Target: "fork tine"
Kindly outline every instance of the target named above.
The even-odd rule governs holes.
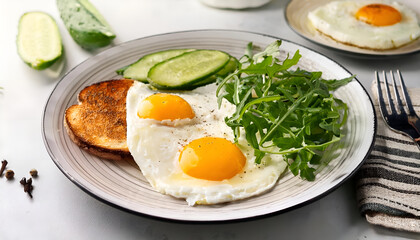
[[[375,79],[377,83],[377,90],[378,100],[380,107],[381,112],[383,116],[387,116],[388,114],[388,113],[384,99],[383,95],[382,86],[381,88],[381,83],[378,72],[376,70],[375,72]]]
[[[402,113],[406,113],[405,112],[402,101],[400,95],[395,79],[392,69],[390,72],[390,76],[392,81],[394,94],[395,97],[395,101],[397,101],[399,111]]]
[[[395,114],[396,112],[395,106],[394,105],[393,100],[390,93],[389,84],[385,71],[382,72],[383,75],[385,87],[386,92],[388,100],[388,104],[389,104],[391,110],[391,114]]]
[[[409,95],[401,73],[398,68],[397,71],[401,88],[402,90],[402,95],[407,106],[410,114],[415,114],[415,111],[412,104],[411,99]]]

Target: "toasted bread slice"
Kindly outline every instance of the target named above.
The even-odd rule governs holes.
[[[71,106],[66,110],[65,115],[64,124],[71,139],[80,147],[93,154],[102,158],[114,160],[126,160],[132,158],[127,146],[126,137],[127,126],[126,121],[126,98],[127,92],[133,83],[133,80],[124,79],[120,80],[110,80],[96,83],[85,88],[79,93],[78,98],[79,104]]]

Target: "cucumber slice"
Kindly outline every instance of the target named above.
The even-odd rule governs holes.
[[[193,51],[195,49],[170,49],[172,50],[167,50],[153,53],[146,55],[141,58],[136,62],[128,66],[121,69],[117,70],[117,73],[123,75],[124,78],[138,80],[142,82],[147,82],[147,76],[150,69],[156,64],[166,60],[180,55],[186,52]]]
[[[150,84],[158,89],[185,89],[198,82],[216,73],[226,65],[230,58],[229,54],[216,50],[195,50],[197,51],[188,52],[159,63],[152,67],[149,71],[148,76],[148,80]]]
[[[22,15],[19,21],[17,38],[16,41],[18,53],[22,60],[31,67],[38,70],[42,70],[49,67],[62,56],[63,50],[61,36],[55,20],[48,14],[41,12],[29,12]]]
[[[82,47],[89,50],[109,45],[116,36],[107,22],[95,7],[87,0],[57,0],[57,4],[60,15],[65,25],[73,39]]]
[[[236,70],[238,66],[239,61],[235,58],[231,56],[227,64],[220,70],[216,73],[198,82],[192,84],[191,86],[192,88],[191,89],[195,88],[209,84],[216,82],[217,78],[220,77],[224,78],[225,77]]]

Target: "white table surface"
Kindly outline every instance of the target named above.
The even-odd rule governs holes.
[[[4,89],[0,95],[0,159],[7,159],[9,163],[8,168],[15,170],[15,179],[9,182],[4,177],[0,178],[0,239],[198,239],[363,239],[420,239],[418,234],[396,231],[368,224],[359,213],[356,202],[354,181],[351,179],[329,195],[306,206],[278,215],[262,219],[238,223],[201,225],[197,224],[172,223],[134,215],[109,206],[86,194],[63,175],[50,158],[44,146],[41,133],[41,119],[46,100],[60,77],[31,69],[23,63],[17,54],[15,42],[18,22],[21,15],[28,11],[44,11],[54,17],[58,24],[62,36],[65,49],[65,66],[62,74],[95,54],[82,49],[74,42],[65,28],[61,20],[54,0],[19,0],[15,1],[0,1],[0,84]],[[262,8],[239,11],[214,9],[201,4],[198,0],[131,0],[109,1],[91,0],[108,21],[117,34],[116,44],[126,41],[151,35],[176,31],[200,29],[226,29],[243,30],[268,34],[290,40],[316,50],[332,58],[354,73],[368,90],[373,77],[373,71],[377,69],[401,69],[409,87],[420,86],[420,54],[411,55],[400,58],[369,60],[346,56],[312,43],[300,37],[288,27],[284,17],[284,11],[287,1],[283,0],[275,0]],[[33,200],[27,196],[19,182],[22,177],[29,176],[28,170],[35,168],[39,171],[39,176],[34,182]]]

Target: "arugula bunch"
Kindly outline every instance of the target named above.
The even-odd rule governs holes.
[[[288,55],[283,62],[278,59],[281,41],[278,40],[269,45],[265,50],[254,55],[252,43],[248,44],[247,51],[241,59],[237,70],[223,79],[218,80],[217,94],[219,107],[223,98],[236,106],[236,111],[232,116],[225,119],[226,124],[232,128],[236,142],[240,135],[240,129],[244,130],[247,142],[253,147],[256,158],[255,162],[259,164],[266,153],[284,155],[289,168],[295,176],[299,174],[301,178],[311,181],[315,179],[315,166],[320,164],[322,153],[329,145],[340,140],[342,136],[340,129],[346,123],[348,109],[346,104],[333,96],[331,92],[351,81],[353,77],[337,80],[323,80],[321,72],[311,72],[300,69],[288,70],[293,66],[297,64],[301,56],[297,50],[291,59]]]

